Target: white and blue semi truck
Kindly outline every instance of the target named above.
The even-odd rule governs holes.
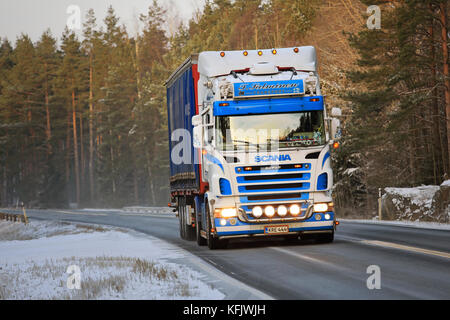
[[[190,56],[166,81],[170,159],[170,186],[171,200],[169,205],[176,209],[182,238],[188,240],[196,240],[199,245],[208,245],[209,249],[225,248],[229,239],[270,237],[279,236],[293,239],[312,237],[322,242],[332,242],[337,223],[331,193],[333,182],[330,154],[331,150],[338,146],[340,109],[334,107],[329,118],[321,93],[315,48],[310,46],[279,49],[205,52]]]

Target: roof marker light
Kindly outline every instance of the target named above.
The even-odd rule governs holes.
[[[295,53],[298,53],[299,51],[299,47],[298,49],[297,47],[293,49]]]
[[[275,49],[273,49],[272,52],[272,54],[275,54],[273,55],[277,54],[277,50]]]
[[[223,57],[225,56],[225,52],[220,52],[220,56]]]
[[[260,49],[260,51],[258,51],[258,55],[261,56],[263,55],[263,53]]]
[[[248,52],[246,51],[244,51],[243,54],[244,56],[248,56]]]

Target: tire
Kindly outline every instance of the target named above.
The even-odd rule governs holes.
[[[225,240],[220,240],[214,237],[214,236],[211,232],[211,227],[212,229],[209,208],[208,204],[206,204],[206,224],[207,226],[206,231],[207,237],[206,241],[209,249],[211,250],[220,249],[225,249],[229,241]]]
[[[187,198],[183,197],[181,198],[180,199],[179,205],[180,225],[180,234],[181,238],[188,241],[192,241],[196,239],[196,232],[195,228],[191,226],[186,224],[186,211],[187,213],[186,199]]]
[[[179,198],[178,205],[179,223],[179,232],[181,240],[186,238],[185,226],[184,216],[184,210],[185,208],[182,201],[182,198]]]
[[[320,234],[316,236],[316,242],[319,243],[323,244],[328,243],[332,243],[334,240],[334,229],[333,232],[330,233]]]
[[[193,226],[187,225],[185,223],[186,233],[186,240],[191,241],[197,240],[196,239],[196,227],[191,227]]]
[[[196,241],[199,246],[206,246],[207,244],[207,240],[201,236],[201,229],[202,231],[201,224],[201,220],[199,217],[199,208],[195,207],[196,219],[195,225],[197,226],[195,227],[196,233]]]

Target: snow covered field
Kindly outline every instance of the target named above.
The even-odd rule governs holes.
[[[204,276],[198,272],[173,260],[183,260],[188,254],[179,248],[152,237],[124,229],[60,222],[46,222],[32,220],[29,225],[4,221],[0,221],[0,299],[155,299],[224,299],[224,294],[203,281]]]

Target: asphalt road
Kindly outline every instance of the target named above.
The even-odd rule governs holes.
[[[207,247],[198,247],[196,243],[179,239],[178,221],[175,217],[165,214],[150,215],[123,213],[118,211],[28,210],[27,214],[32,218],[51,220],[62,220],[125,227],[163,239],[189,251],[228,275],[277,299],[450,299],[450,230],[435,230],[410,227],[360,223],[347,221],[342,221],[335,235],[335,241],[330,244],[317,244],[312,241],[303,241],[293,244],[279,239],[265,240],[233,240],[227,249],[210,251]],[[374,275],[372,267],[379,270],[381,289],[369,289],[367,285],[368,278],[373,281]]]

